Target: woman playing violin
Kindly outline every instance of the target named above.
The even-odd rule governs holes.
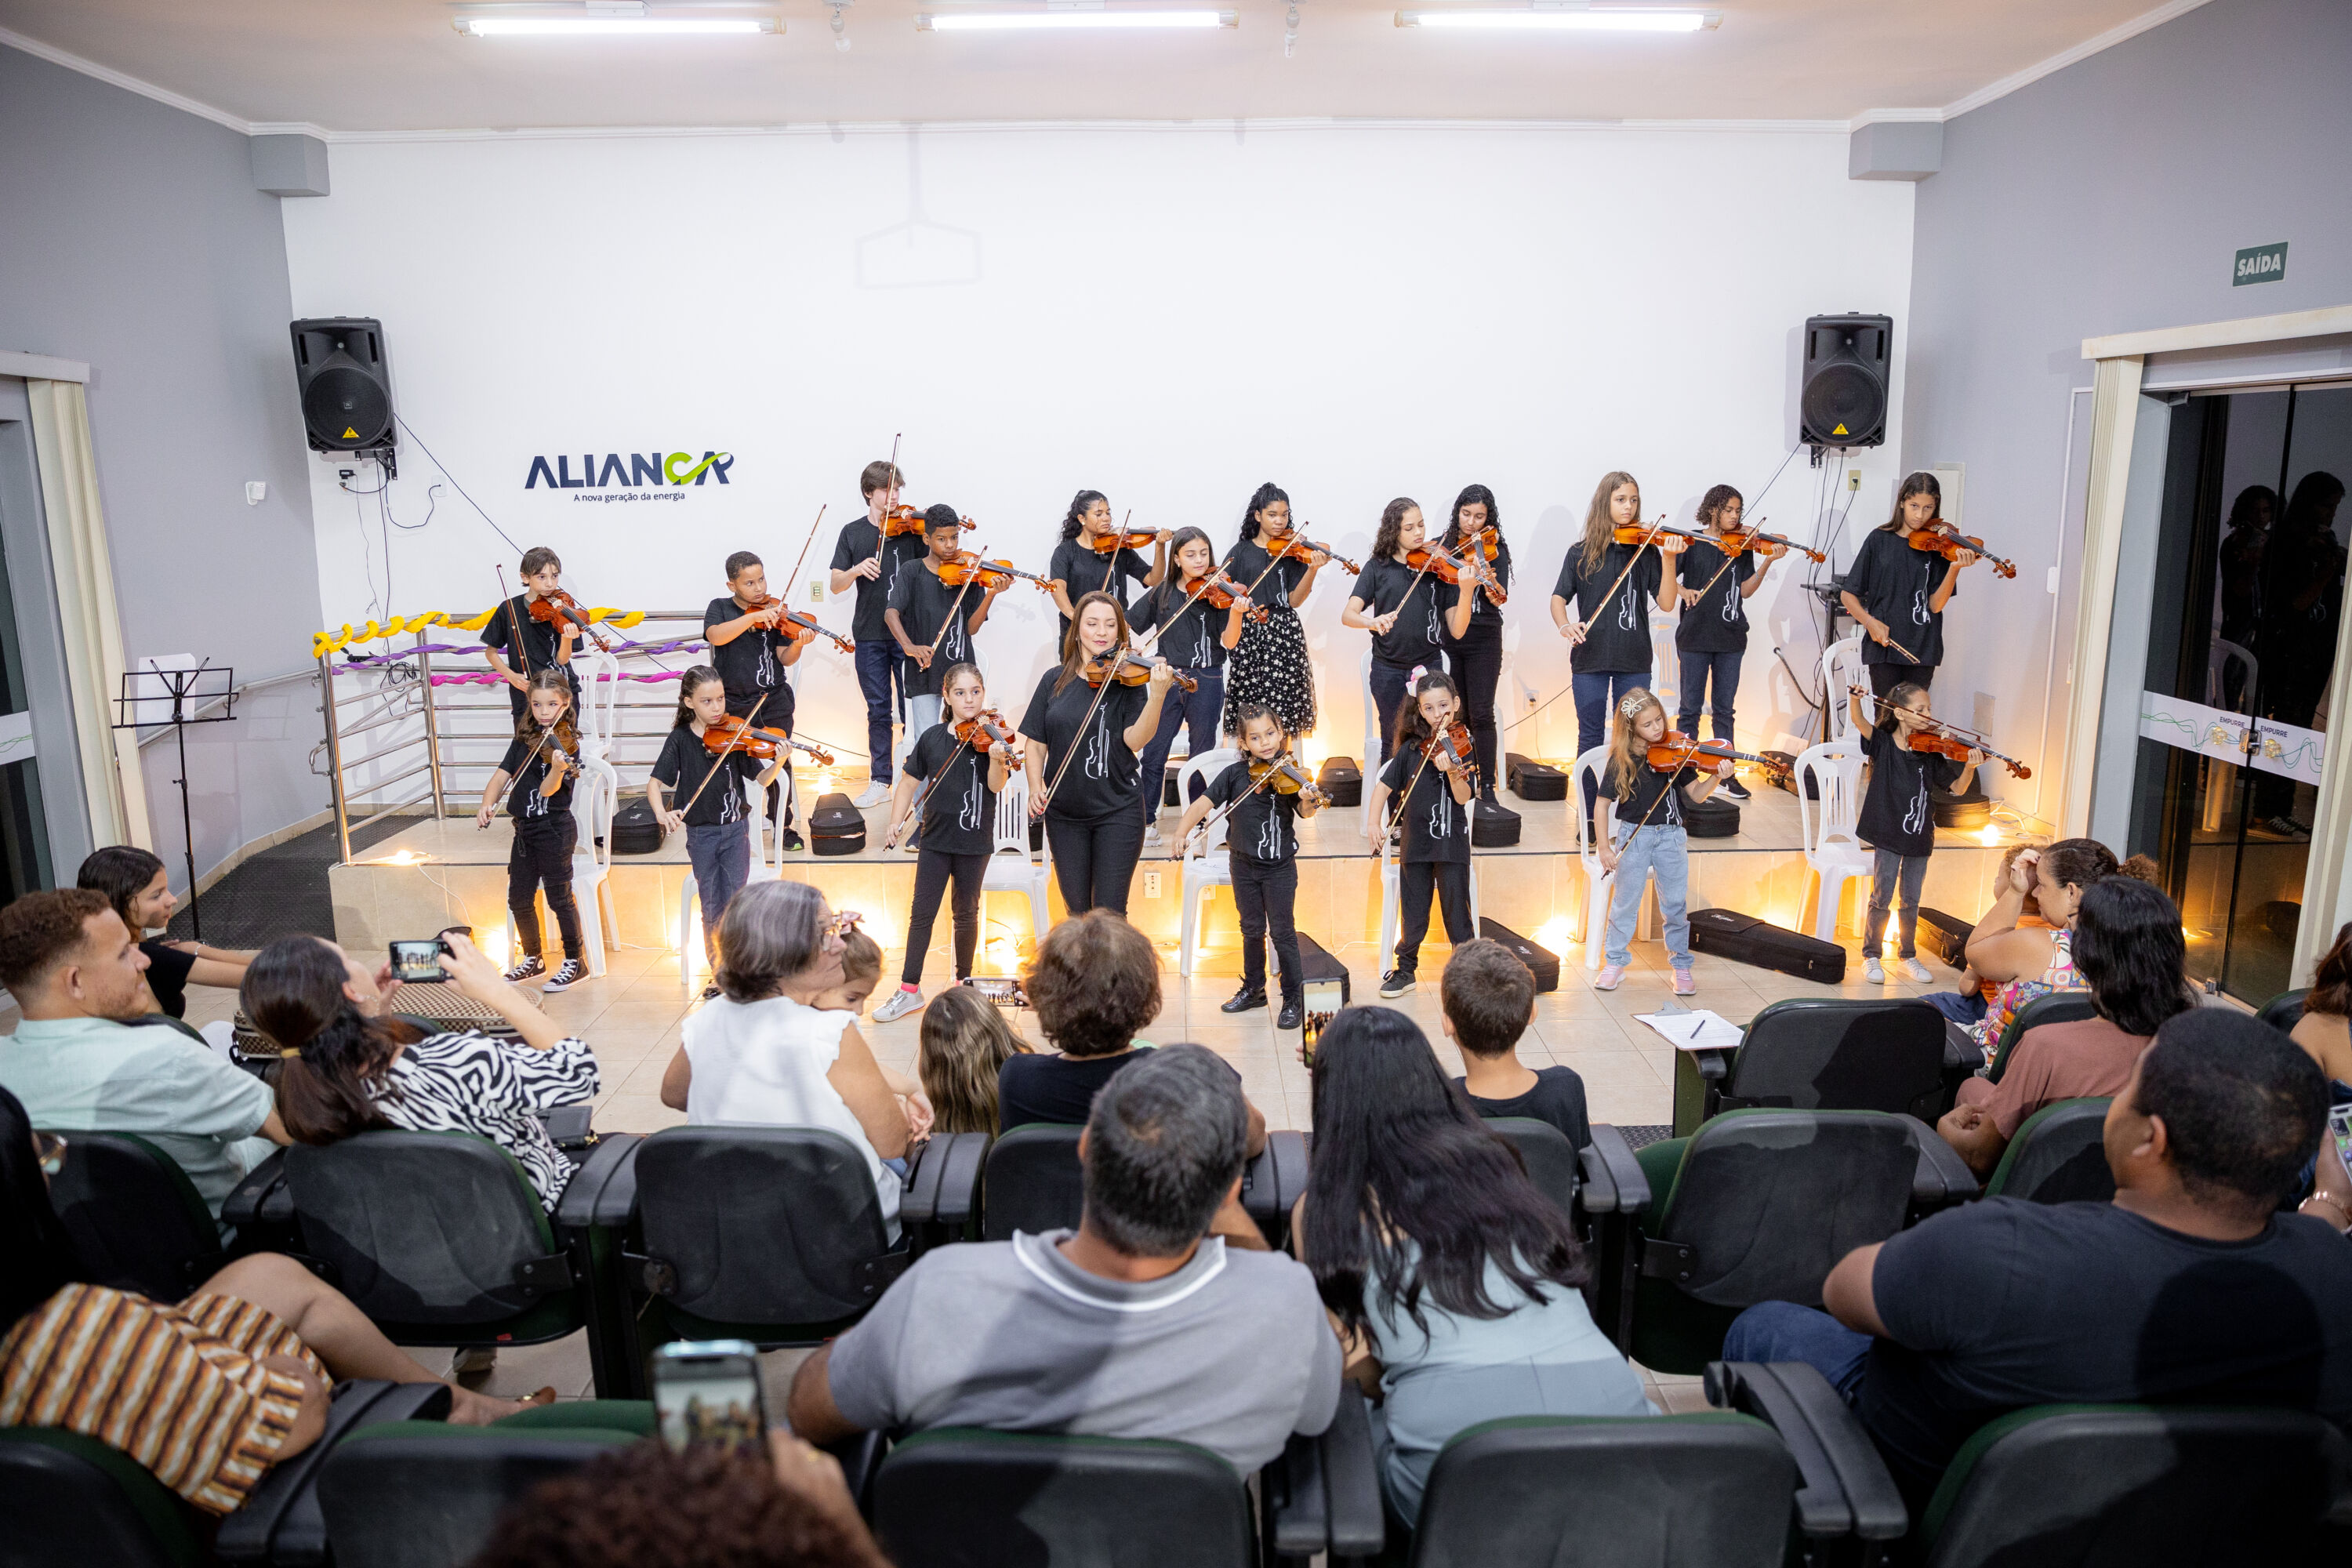
[[[1583,538],[1568,552],[1549,605],[1557,628],[1570,641],[1573,698],[1578,721],[1578,754],[1587,752],[1605,741],[1612,704],[1634,689],[1648,689],[1654,662],[1647,613],[1650,604],[1670,611],[1679,603],[1679,589],[1666,561],[1687,543],[1685,535],[1661,531],[1645,545],[1639,484],[1629,472],[1614,471],[1602,477],[1589,505]],[[1590,813],[1593,795],[1586,795],[1585,808]]]
[[[1706,542],[1693,543],[1680,556],[1678,564],[1681,612],[1675,635],[1679,666],[1679,732],[1696,736],[1698,717],[1712,681],[1711,722],[1715,739],[1734,742],[1734,708],[1749,628],[1743,605],[1764,584],[1766,564],[1784,552],[1780,545],[1759,542],[1751,549],[1725,549],[1719,542],[1740,526],[1745,500],[1735,488],[1718,483],[1705,493],[1696,516]],[[1735,776],[1723,779],[1720,789],[1733,799],[1747,801],[1748,794]]]
[[[1073,603],[1086,593],[1098,591],[1112,594],[1125,612],[1129,603],[1122,580],[1140,582],[1147,589],[1163,582],[1171,533],[1164,530],[1124,533],[1113,524],[1110,504],[1101,492],[1082,489],[1073,499],[1062,522],[1059,540],[1046,573],[1059,614],[1059,635],[1066,639]],[[1150,543],[1154,553],[1148,565],[1135,546],[1139,542]]]
[[[1417,668],[1439,668],[1442,643],[1461,637],[1471,625],[1475,592],[1466,594],[1455,584],[1462,568],[1453,557],[1427,549],[1423,511],[1410,498],[1396,498],[1381,513],[1370,560],[1355,583],[1340,617],[1342,625],[1372,633],[1370,685],[1381,742],[1381,762],[1387,763],[1393,751],[1395,723]]]
[[[1949,558],[1911,548],[1907,537],[1938,517],[1941,503],[1940,484],[1931,473],[1914,472],[1903,480],[1890,521],[1865,537],[1842,583],[1841,602],[1864,631],[1861,657],[1874,694],[1885,698],[1898,683],[1929,687],[1943,653],[1943,611],[1958,587],[1960,572],[1979,559],[1974,552],[1959,549]]]
[[[1166,762],[1179,725],[1188,728],[1192,756],[1201,756],[1216,747],[1228,653],[1242,638],[1252,607],[1240,584],[1217,574],[1214,548],[1204,530],[1188,525],[1174,533],[1168,547],[1175,569],[1137,601],[1130,624],[1137,634],[1156,631],[1154,648],[1175,668],[1192,679],[1197,690],[1172,689],[1163,705],[1160,727],[1143,752],[1139,778],[1141,811],[1149,844],[1159,842],[1157,827]]]
[[[924,515],[928,552],[919,563],[899,573],[883,618],[902,652],[901,679],[907,700],[905,742],[909,750],[923,732],[940,721],[941,681],[948,667],[972,659],[971,638],[985,621],[996,596],[1012,579],[1002,577],[949,584],[942,570],[961,554],[961,519],[953,507],[941,504],[929,507]]]
[[[1228,559],[1227,574],[1244,585],[1254,584],[1253,601],[1271,612],[1265,620],[1249,625],[1234,648],[1228,671],[1224,730],[1237,734],[1239,709],[1246,703],[1262,703],[1277,715],[1286,734],[1300,737],[1313,731],[1318,716],[1312,670],[1297,611],[1312,594],[1315,578],[1329,557],[1322,552],[1294,543],[1290,501],[1286,492],[1270,482],[1260,486],[1246,506],[1239,542]]]
[[[1442,549],[1467,562],[1469,557],[1463,545],[1475,536],[1479,539],[1484,577],[1493,585],[1467,594],[1474,605],[1467,632],[1446,640],[1446,668],[1459,689],[1475,744],[1482,798],[1492,805],[1497,784],[1498,741],[1495,700],[1503,653],[1504,611],[1492,589],[1507,591],[1513,580],[1512,553],[1500,528],[1498,505],[1489,487],[1473,483],[1460,490],[1441,542]]]
[[[798,660],[806,643],[778,628],[785,606],[769,595],[761,557],[749,551],[738,551],[725,559],[729,595],[712,599],[705,611],[704,635],[710,647],[711,665],[719,671],[726,695],[726,711],[740,719],[759,707],[761,727],[790,735],[795,709],[794,692],[782,671]],[[780,802],[781,789],[772,786],[767,810],[772,819],[781,808],[784,814],[777,827],[783,849],[801,850],[803,841],[791,825],[788,805]]]
[[[578,625],[567,617],[536,618],[532,607],[542,601],[552,602],[561,592],[562,563],[555,552],[546,547],[533,547],[523,553],[519,573],[524,592],[503,602],[481,633],[489,665],[509,685],[511,711],[518,721],[524,716],[530,677],[541,669],[555,668],[564,670],[576,709],[580,694],[578,680],[568,668],[581,634]]]
[[[877,1022],[891,1022],[921,1009],[920,981],[940,900],[951,882],[956,979],[971,976],[978,943],[983,879],[994,846],[997,795],[1006,784],[1013,738],[1008,721],[987,709],[981,672],[967,662],[945,669],[941,684],[947,716],[910,746],[893,794],[886,845],[898,843],[903,832],[919,851],[900,986],[874,1014]]]
[[[831,563],[827,591],[836,598],[856,590],[852,624],[856,674],[866,710],[869,785],[855,801],[861,810],[879,805],[887,798],[892,778],[893,683],[897,674],[898,648],[883,618],[889,593],[900,570],[927,553],[922,533],[886,533],[886,523],[898,507],[904,474],[891,460],[868,463],[860,476],[866,514],[842,526]]]
[[[499,795],[513,784],[507,804],[514,826],[509,860],[509,906],[520,957],[504,978],[514,984],[545,973],[537,898],[542,888],[564,942],[565,962],[542,989],[559,994],[586,975],[583,931],[572,884],[577,827],[572,810],[573,784],[579,770],[579,743],[565,671],[544,668],[529,681],[527,714],[519,721],[504,757],[486,786],[477,815],[478,827],[489,827]]]
[[[1071,916],[1100,906],[1125,915],[1133,869],[1140,853],[1144,825],[1136,805],[1139,769],[1138,754],[1157,731],[1174,671],[1163,658],[1149,660],[1146,683],[1135,686],[1118,678],[1120,665],[1139,661],[1131,652],[1125,614],[1113,595],[1097,591],[1079,597],[1060,666],[1042,675],[1021,722],[1031,816],[1043,816],[1057,881]]]
[[[717,932],[726,908],[748,880],[751,840],[743,784],[762,792],[775,782],[790,749],[780,746],[765,769],[739,748],[720,753],[705,742],[708,731],[729,721],[727,690],[717,669],[697,665],[684,672],[674,724],[651,771],[646,787],[647,800],[666,831],[685,831],[688,857],[696,877],[706,950],[714,973],[718,963]],[[763,707],[752,714],[752,724],[765,725]],[[704,992],[706,998],[718,994],[715,981]]]

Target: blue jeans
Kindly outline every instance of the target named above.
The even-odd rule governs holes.
[[[906,718],[904,731],[904,743],[909,753],[919,737],[941,721],[942,699],[938,695],[906,693],[904,697]]]
[[[1652,677],[1648,668],[1637,671],[1573,673],[1571,686],[1578,723],[1577,754],[1580,756],[1608,740],[1614,704],[1634,687],[1648,688]],[[1588,783],[1582,795],[1588,820],[1591,817],[1598,786]]]
[[[869,775],[872,782],[888,785],[894,777],[891,757],[893,721],[892,689],[898,651],[894,640],[859,640],[855,646],[855,668],[866,709]]]
[[[1188,693],[1180,686],[1171,685],[1163,700],[1159,729],[1142,752],[1139,782],[1142,817],[1148,827],[1155,822],[1163,803],[1165,767],[1180,724],[1187,728],[1191,757],[1199,758],[1217,746],[1219,719],[1224,701],[1223,672],[1221,667],[1184,670],[1197,682],[1197,690]]]
[[[1873,879],[1864,934],[1864,953],[1866,958],[1878,958],[1890,909],[1899,889],[1902,906],[1897,916],[1900,960],[1915,957],[1918,907],[1929,858],[1927,855],[1906,856],[1886,849],[1874,849]]]
[[[1652,825],[1634,830],[1621,826],[1617,830],[1621,851],[1606,929],[1606,962],[1619,967],[1630,963],[1630,943],[1635,929],[1646,875],[1655,877],[1666,946],[1673,967],[1686,968],[1692,963],[1686,904],[1688,868],[1686,833],[1681,826]]]
[[[729,904],[748,881],[751,853],[751,824],[747,819],[722,824],[689,826],[687,830],[687,848],[698,887],[706,953],[715,970],[718,960],[718,928]]]
[[[1385,764],[1393,754],[1397,720],[1409,697],[1412,679],[1412,668],[1384,660],[1375,654],[1370,662],[1370,687],[1376,715],[1380,742],[1379,763]]]
[[[1733,741],[1734,707],[1744,654],[1740,651],[1679,650],[1679,682],[1677,730],[1695,737],[1702,702],[1707,698],[1710,675],[1714,683],[1710,709],[1713,738],[1727,742]]]
[[[1850,1405],[1863,1383],[1873,1336],[1851,1331],[1824,1310],[1784,1301],[1765,1301],[1745,1310],[1733,1321],[1724,1339],[1723,1360],[1751,1363],[1799,1362],[1813,1366]]]
[[[1918,999],[1929,1004],[1949,1021],[1966,1027],[1981,1021],[1988,1010],[1988,1005],[1980,992],[1945,992],[1922,994]]]

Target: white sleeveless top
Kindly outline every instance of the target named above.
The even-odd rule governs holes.
[[[748,1124],[820,1127],[842,1135],[863,1155],[874,1179],[887,1226],[895,1236],[901,1190],[899,1175],[884,1164],[852,1110],[825,1077],[839,1053],[842,1032],[856,1022],[855,1014],[819,1010],[785,996],[745,1004],[716,997],[685,1020],[681,1034],[692,1068],[687,1113],[690,1124]]]

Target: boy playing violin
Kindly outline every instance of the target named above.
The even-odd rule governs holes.
[[[1244,977],[1240,989],[1220,1009],[1233,1015],[1267,1005],[1265,948],[1269,930],[1279,963],[1284,1003],[1275,1024],[1278,1030],[1298,1029],[1303,1023],[1303,975],[1295,918],[1298,819],[1313,816],[1325,801],[1310,783],[1278,791],[1279,779],[1257,776],[1286,760],[1287,738],[1269,708],[1253,701],[1241,710],[1243,757],[1220,772],[1202,796],[1190,803],[1175,834],[1172,858],[1182,858],[1191,835],[1213,808],[1230,807],[1227,836],[1232,880],[1242,934]]]
[[[1009,578],[949,584],[941,574],[959,556],[962,521],[952,506],[934,505],[925,511],[925,538],[929,552],[918,565],[900,572],[891,590],[883,620],[902,653],[900,683],[907,700],[906,742],[909,750],[923,732],[940,721],[942,679],[949,667],[973,659],[971,639],[985,621],[994,600]]]
[[[524,592],[503,602],[481,633],[488,663],[508,684],[511,712],[518,721],[524,716],[530,675],[545,668],[561,668],[566,676],[576,712],[580,697],[579,680],[568,668],[581,633],[576,624],[562,617],[553,622],[532,619],[531,605],[559,594],[562,566],[555,552],[546,547],[533,547],[523,553],[519,571]],[[510,666],[502,653],[511,654],[517,662]]]
[[[758,726],[791,734],[795,703],[793,689],[782,675],[782,668],[798,661],[805,644],[777,629],[783,606],[770,601],[762,560],[755,553],[743,550],[730,555],[724,563],[730,595],[710,600],[704,616],[705,637],[726,692],[726,712],[745,718],[758,706]],[[802,849],[802,837],[792,829],[788,805],[778,827],[783,849]],[[772,818],[778,813],[780,786],[772,785],[767,808]]]
[[[870,784],[854,802],[862,811],[883,803],[892,781],[893,681],[896,677],[898,647],[883,618],[890,590],[901,572],[926,553],[921,533],[887,533],[891,510],[898,506],[904,474],[892,461],[869,462],[860,476],[866,514],[843,526],[831,563],[827,590],[836,597],[856,589],[852,622],[856,668],[866,710]]]

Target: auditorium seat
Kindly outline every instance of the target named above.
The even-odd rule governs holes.
[[[2105,1098],[2079,1098],[2051,1102],[2022,1122],[1985,1185],[1984,1197],[2011,1196],[2047,1205],[2082,1200],[2111,1202],[2116,1188],[2103,1144],[2104,1122],[2110,1101]]]
[[[2305,1001],[2308,994],[2307,988],[2285,991],[2273,996],[2263,1005],[2258,1014],[2260,1020],[2284,1033],[2291,1033],[2300,1022],[2305,1011]]]
[[[1605,1300],[1601,1323],[1636,1362],[1655,1371],[1695,1374],[1720,1356],[1723,1334],[1740,1310],[1766,1300],[1820,1306],[1826,1274],[1849,1250],[1895,1235],[1911,1220],[1976,1195],[1979,1184],[1944,1139],[1915,1118],[1877,1111],[1726,1110],[1691,1136],[1647,1145],[1634,1153],[1654,1199],[1635,1218],[1630,1315],[1621,1300]]]
[[[1901,1499],[1858,1421],[1818,1372],[1805,1364],[1713,1363],[1706,1370],[1706,1393],[1718,1410],[1654,1417],[1519,1416],[1483,1423],[1456,1435],[1441,1452],[1430,1476],[1409,1560],[1413,1568],[1611,1568],[1629,1563],[1665,1568],[1776,1568],[1784,1562],[1869,1561],[1878,1543],[1901,1536],[1907,1521]]]
[[[2088,991],[2055,991],[2032,998],[2014,1015],[2000,1038],[1987,1077],[1997,1083],[2027,1030],[2042,1025],[2085,1020],[2098,1016],[2096,1006]]]
[[[992,1241],[1008,1240],[1015,1230],[1034,1234],[1077,1226],[1083,1204],[1083,1172],[1076,1152],[1081,1125],[1034,1123],[1013,1128],[997,1137],[987,1151],[981,1202],[982,1238]],[[1307,1142],[1298,1131],[1268,1131],[1265,1149],[1244,1169],[1242,1204],[1275,1248],[1286,1245],[1291,1204],[1305,1191],[1307,1166]]]
[[[2015,1411],[1981,1427],[1959,1450],[1922,1513],[1915,1544],[1927,1568],[2066,1568],[2084,1563],[2309,1563],[2343,1561],[2352,1543],[2352,1442],[2322,1417],[2306,1412],[2208,1407],[2047,1405]]]
[[[1513,1144],[1533,1184],[1572,1219],[1580,1214],[1580,1163],[1579,1151],[1559,1129],[1548,1121],[1528,1118],[1496,1118],[1485,1121],[1486,1128]]]
[[[68,1142],[64,1166],[49,1184],[50,1201],[92,1281],[169,1303],[177,1302],[229,1260],[211,1213],[173,1157],[143,1137],[128,1133],[52,1129]]]
[[[1909,1114],[1931,1123],[1947,1109],[1944,1084],[1945,1025],[1942,1016],[1926,1003],[1911,999],[1794,998],[1774,1002],[1754,1016],[1737,1048],[1677,1052],[1676,1131],[1685,1135],[1724,1110],[1760,1107],[1800,1110],[1868,1110]]]
[[[1282,1563],[1303,1565],[1319,1552],[1334,1560],[1369,1557],[1380,1550],[1382,1535],[1381,1503],[1368,1416],[1360,1392],[1345,1384],[1332,1426],[1318,1438],[1293,1437],[1283,1454],[1261,1470],[1255,1510],[1245,1479],[1210,1450],[1181,1442],[941,1428],[916,1434],[893,1449],[874,1478],[872,1521],[878,1542],[896,1568],[975,1568],[982,1564],[1022,1564],[1025,1568],[1244,1568]]]

